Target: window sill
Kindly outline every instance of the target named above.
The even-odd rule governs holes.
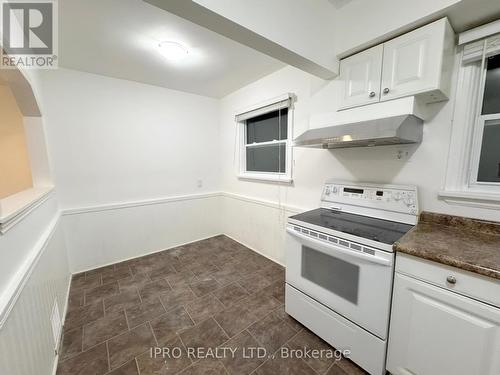
[[[279,175],[256,174],[244,173],[246,174],[240,174],[236,177],[241,180],[258,181],[273,183],[284,184],[291,184],[293,183],[293,179],[291,177],[287,176]]]
[[[443,190],[438,193],[438,196],[446,202],[452,204],[467,206],[472,207],[492,209],[500,209],[500,194],[468,191],[453,191]]]
[[[54,188],[52,185],[47,187],[36,187],[28,189],[2,199],[0,199],[0,234],[4,234],[16,224],[47,199],[50,193]]]

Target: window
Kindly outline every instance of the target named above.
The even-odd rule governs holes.
[[[235,117],[239,126],[240,140],[240,165],[239,178],[254,179],[281,182],[291,182],[291,143],[289,139],[291,132],[291,103],[290,96],[286,95],[284,99],[272,102],[272,104],[260,106]]]
[[[288,108],[275,111],[246,120],[245,128],[246,130],[246,140],[245,145],[246,151],[246,172],[286,173],[286,167],[287,121]]]
[[[463,45],[460,64],[452,134],[445,188],[439,195],[451,203],[457,203],[487,208],[500,208],[500,34],[497,34]]]
[[[484,78],[480,111],[475,127],[473,149],[470,182],[471,186],[478,185],[497,187],[500,194],[500,54],[486,58],[483,69],[484,71]]]
[[[486,62],[486,76],[485,83],[484,96],[482,110],[482,115],[495,114],[500,114],[500,55],[496,55],[488,58]]]

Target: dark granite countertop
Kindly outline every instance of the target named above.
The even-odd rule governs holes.
[[[490,277],[500,280],[500,223],[483,221],[479,220],[427,212],[423,212],[420,216],[420,220],[418,224],[397,242],[393,246],[395,251],[408,254]]]

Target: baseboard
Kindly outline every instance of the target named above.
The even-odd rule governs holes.
[[[238,240],[227,234],[223,233],[219,233],[206,237],[200,238],[195,240],[174,245],[170,247],[159,250],[155,250],[151,252],[144,253],[141,255],[125,258],[115,262],[103,264],[96,267],[74,272],[72,275],[94,270],[103,267],[135,259],[173,249],[174,248],[190,244],[196,242],[204,240],[221,235],[223,235],[239,243],[262,256],[279,265],[285,267],[285,265],[275,259],[272,258],[258,250]],[[67,300],[66,305],[64,310],[64,314],[66,314],[67,308]],[[69,286],[68,289],[68,293],[67,298],[69,298]],[[70,278],[70,284],[71,282],[71,276]]]
[[[219,197],[225,197],[230,199],[234,199],[290,212],[301,212],[303,209],[282,204],[278,202],[267,201],[230,193],[218,192],[213,193],[197,194],[134,202],[126,202],[99,206],[75,208],[61,211],[56,213],[51,220],[42,234],[33,247],[28,257],[11,281],[0,301],[0,330],[7,319],[33,272],[39,262],[59,225],[61,225],[60,219],[62,215],[73,215],[82,213],[103,211],[128,208],[129,207],[144,206],[156,204],[161,204],[178,201]],[[165,248],[149,251],[110,263],[99,265],[101,267],[120,262],[131,260],[172,249],[176,247],[203,240],[222,234],[239,243],[276,264],[284,266],[281,262],[246,244],[224,233],[219,233],[220,228],[216,228],[213,234],[173,245]],[[66,317],[69,307],[69,300],[72,275],[68,279],[63,303],[62,314],[62,328],[61,332],[63,334]],[[57,374],[57,368],[60,348],[63,343],[63,338],[59,343],[59,347],[55,356],[52,371],[53,375]],[[93,267],[78,272],[82,272],[97,268]]]
[[[65,301],[63,309],[63,316],[61,324],[61,335],[55,357],[52,371],[51,375],[56,375],[59,358],[59,354],[62,346],[63,345],[64,335],[64,327],[67,313],[69,305],[70,287],[71,287],[72,275],[70,275],[69,278],[66,290]]]
[[[253,251],[266,258],[274,263],[275,263],[283,267],[287,267],[285,265],[275,259],[272,258],[258,250],[236,239],[229,235],[225,234],[224,235],[239,243]]]
[[[115,262],[106,263],[95,267],[77,271],[72,273],[73,275],[93,270],[115,264],[131,260],[140,258],[145,256],[154,254],[169,250],[178,247],[186,245],[195,242],[200,241],[217,236],[223,233],[219,233],[215,234],[209,236],[200,238],[187,242],[176,244],[172,246],[158,250],[154,250],[150,252],[143,253],[143,254],[122,259]]]
[[[59,356],[59,355],[58,353],[55,357],[53,367],[51,374],[52,375],[56,375],[57,371]]]
[[[65,299],[65,304],[63,310],[63,318],[61,323],[62,325],[62,331],[64,331],[64,326],[69,305],[70,288],[71,286],[72,276],[70,273],[69,278]],[[61,340],[60,343],[61,344],[62,344]]]
[[[124,209],[133,207],[153,205],[182,201],[220,197],[231,199],[258,205],[291,213],[297,213],[306,211],[306,209],[301,207],[293,206],[276,201],[265,200],[243,195],[220,191],[207,193],[165,197],[138,201],[130,201],[113,203],[101,205],[82,207],[68,208],[61,211],[61,215],[75,215],[93,212],[98,212]],[[170,247],[146,252],[126,258],[86,268],[72,270],[72,274],[75,274],[126,261],[135,259],[167,250],[193,242],[198,241],[212,237],[218,234],[216,234],[205,237],[197,238],[188,242],[178,243]],[[272,258],[258,250],[225,234],[225,235],[242,244],[250,249],[272,261],[283,266],[280,262]]]

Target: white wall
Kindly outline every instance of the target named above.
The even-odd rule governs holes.
[[[24,117],[24,125],[28,150],[32,172],[33,186],[38,187],[49,186],[53,185],[48,157],[44,125],[42,117]]]
[[[39,78],[51,165],[61,207],[64,213],[63,220],[69,251],[69,260],[72,273],[138,256],[220,233],[216,204],[220,198],[209,193],[220,190],[219,165],[218,100],[153,86],[64,69],[44,71]]]
[[[55,71],[43,71],[40,84],[43,97],[43,106],[51,164],[60,202],[62,208],[84,207],[118,202],[213,191],[218,189],[218,100],[148,85],[69,70],[59,69]],[[203,187],[197,187],[198,180],[203,181]]]
[[[236,178],[238,166],[235,161],[235,130],[234,115],[240,109],[287,92],[294,92],[297,96],[294,113],[294,137],[308,129],[310,118],[321,117],[323,113],[334,112],[338,106],[337,89],[338,81],[325,82],[294,68],[285,68],[223,98],[221,108],[221,139],[222,187],[223,191],[253,199],[243,201],[228,197],[224,197],[225,217],[224,232],[229,232],[232,237],[278,260],[283,261],[284,244],[278,233],[284,233],[284,219],[278,225],[276,220],[270,222],[269,218],[290,214],[271,206],[262,206],[261,201],[271,202],[289,208],[307,209],[318,207],[323,182],[330,178],[358,181],[417,185],[419,190],[420,208],[426,210],[489,219],[498,219],[498,212],[450,205],[438,199],[437,193],[443,187],[452,120],[453,99],[443,103],[432,104],[432,109],[438,113],[424,125],[424,135],[422,143],[417,145],[392,146],[331,150],[294,148],[293,176],[294,184],[290,186],[240,180]],[[408,151],[410,156],[407,160],[397,160],[396,155],[398,150]]]

